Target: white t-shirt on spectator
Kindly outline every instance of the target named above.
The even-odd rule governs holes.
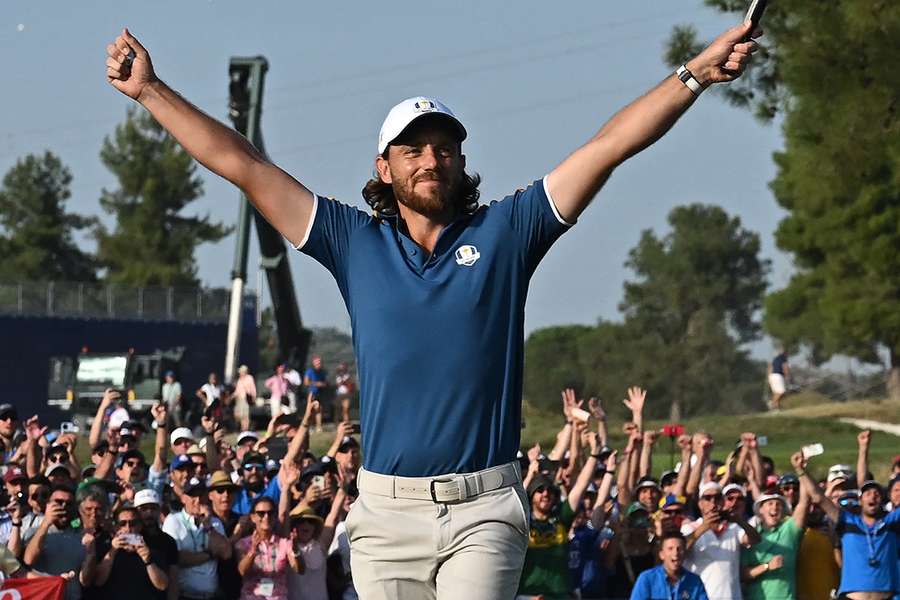
[[[741,541],[743,529],[735,523],[729,523],[719,536],[712,531],[706,531],[695,543],[685,557],[684,568],[700,576],[710,600],[741,600],[740,571]],[[681,530],[683,535],[688,536],[702,524],[702,518],[695,521],[684,523]]]

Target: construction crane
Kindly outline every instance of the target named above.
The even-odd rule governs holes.
[[[236,244],[233,270],[224,381],[233,382],[238,362],[238,349],[241,335],[240,316],[244,289],[247,279],[248,248],[252,213],[260,248],[260,262],[265,271],[275,319],[280,355],[289,364],[300,370],[305,365],[312,333],[303,326],[291,274],[286,246],[282,237],[249,202],[242,192],[236,235]],[[236,130],[245,136],[261,154],[266,155],[260,126],[264,81],[269,64],[263,56],[250,57],[232,57],[229,67],[229,116]]]

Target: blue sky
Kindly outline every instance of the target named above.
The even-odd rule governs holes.
[[[149,49],[159,76],[214,117],[226,118],[228,58],[239,55],[265,55],[270,63],[264,102],[263,130],[271,159],[317,192],[362,206],[359,190],[371,174],[378,130],[387,110],[400,99],[419,94],[436,96],[451,106],[470,131],[464,147],[469,167],[483,176],[482,200],[497,199],[543,175],[588,138],[617,110],[669,74],[660,56],[672,25],[691,21],[708,40],[735,22],[694,0],[549,2],[457,2],[321,3],[262,1],[255,3],[208,0],[85,2],[6,0],[0,6],[0,55],[3,61],[5,111],[0,112],[0,172],[5,172],[20,156],[49,149],[60,155],[75,175],[69,209],[106,218],[98,204],[101,189],[116,184],[97,158],[102,141],[123,118],[130,101],[104,82],[105,45],[126,25]],[[527,329],[616,318],[624,280],[630,275],[622,265],[644,228],[664,231],[666,215],[673,206],[694,202],[719,204],[762,237],[763,255],[773,260],[772,287],[783,287],[790,277],[790,259],[775,249],[772,232],[783,215],[767,186],[775,172],[771,154],[782,146],[779,127],[757,123],[747,112],[729,107],[720,97],[707,92],[663,140],[620,168],[573,230],[556,244],[534,277],[527,307]],[[291,259],[305,324],[349,329],[349,320],[334,283],[324,269],[300,254]],[[205,194],[191,210],[232,224],[238,213],[238,191],[204,170]],[[199,248],[199,274],[206,285],[226,286],[233,259],[234,237]],[[754,347],[755,354],[768,355],[772,346],[766,341]],[[251,270],[259,258],[252,252]]]

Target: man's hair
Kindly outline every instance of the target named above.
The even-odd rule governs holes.
[[[372,210],[376,218],[383,216],[395,216],[398,212],[398,202],[395,196],[392,185],[382,181],[376,172],[374,177],[367,182],[362,190],[362,195]],[[459,192],[455,199],[455,207],[459,213],[469,215],[477,211],[480,194],[478,187],[481,182],[480,174],[469,175],[463,171]],[[386,149],[382,156],[386,159],[388,150]]]
[[[140,514],[138,507],[136,507],[130,504],[123,504],[116,509],[114,513],[114,517],[117,521],[122,512],[131,512],[139,516]]]
[[[108,506],[108,496],[99,486],[93,485],[88,485],[77,492],[76,499],[79,505],[89,500],[93,500],[105,508]]]
[[[686,543],[686,539],[679,529],[670,529],[664,528],[663,532],[659,537],[659,543],[661,548],[666,540],[671,539],[676,539],[680,540],[684,543]]]
[[[49,495],[52,496],[52,494],[58,491],[61,491],[74,496],[75,495],[75,491],[72,486],[60,483],[61,484],[54,484],[50,485],[50,490]]]

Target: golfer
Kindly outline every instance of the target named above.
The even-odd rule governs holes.
[[[691,61],[612,117],[589,141],[542,178],[496,202],[479,204],[478,177],[467,174],[462,144],[468,133],[462,122],[441,101],[423,96],[404,100],[390,110],[378,135],[374,177],[362,190],[371,214],[313,192],[262,156],[243,136],[197,109],[156,76],[147,49],[126,29],[108,46],[107,79],[118,90],[139,102],[204,166],[241,188],[261,213],[294,247],[321,263],[334,276],[350,314],[359,369],[361,424],[365,460],[359,476],[360,495],[347,519],[354,583],[362,600],[429,599],[499,600],[514,597],[527,547],[529,507],[515,458],[520,442],[525,303],[530,277],[554,241],[571,227],[618,165],[662,136],[708,85],[738,78],[756,48],[746,23],[728,30]]]

